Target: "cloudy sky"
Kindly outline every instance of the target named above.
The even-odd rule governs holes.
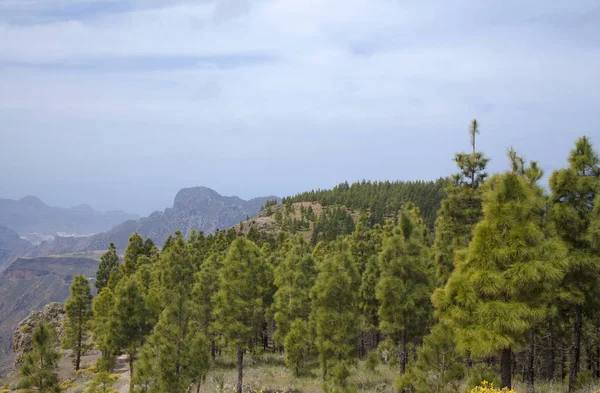
[[[112,0],[0,0],[0,197],[18,198],[33,193],[51,205],[66,206],[87,203],[101,210],[119,208],[142,214],[169,206],[178,188],[204,184],[222,193],[247,198],[268,194],[286,195],[308,189],[331,186],[343,180],[378,179],[433,179],[453,173],[453,153],[468,149],[467,125],[474,116],[481,122],[480,149],[492,157],[492,170],[506,169],[505,148],[512,146],[550,171],[562,165],[577,135],[590,135],[600,149],[600,1],[494,0],[216,0],[212,1]]]

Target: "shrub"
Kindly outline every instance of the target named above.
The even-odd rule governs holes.
[[[500,389],[494,387],[494,382],[490,382],[483,380],[480,385],[475,387],[470,390],[470,393],[516,393],[514,390],[506,388]]]

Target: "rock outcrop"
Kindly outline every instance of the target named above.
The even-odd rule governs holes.
[[[13,333],[12,340],[12,348],[15,356],[14,365],[17,366],[21,362],[23,355],[32,349],[32,334],[35,327],[41,323],[48,323],[55,328],[59,343],[63,338],[64,334],[63,326],[66,316],[63,303],[53,302],[48,304],[41,310],[33,311],[23,320],[19,323]]]

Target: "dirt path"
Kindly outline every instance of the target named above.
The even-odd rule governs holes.
[[[118,379],[113,387],[117,392],[122,393],[129,393],[130,375],[127,355],[122,355],[117,358],[116,363],[115,369],[113,371],[114,374],[120,374],[120,378]]]

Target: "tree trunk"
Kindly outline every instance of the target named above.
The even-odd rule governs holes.
[[[401,376],[405,373],[406,369],[407,358],[406,343],[406,329],[403,329],[401,333],[401,337],[399,349],[400,371]]]
[[[600,343],[599,341],[596,345],[596,378],[600,380]],[[600,339],[600,319],[599,317],[597,324],[597,338]]]
[[[511,348],[505,348],[501,354],[501,388],[505,388],[511,389],[512,365],[512,352]]]
[[[593,350],[591,342],[589,337],[586,337],[586,368],[592,375],[593,369]]]
[[[596,349],[596,378],[599,379],[600,379],[600,343],[598,343]],[[600,338],[600,335],[599,336]]]
[[[573,339],[574,339],[572,355],[570,365],[568,392],[571,393],[575,392],[575,387],[577,380],[577,375],[579,370],[579,366],[581,347],[582,314],[582,306],[578,305],[575,308],[574,334]]]
[[[555,368],[555,351],[554,332],[553,321],[551,318],[549,321],[549,348],[547,364],[548,365],[547,372],[547,378],[552,381],[554,380]]]
[[[527,393],[534,393],[534,367],[535,345],[535,334],[533,329],[531,329],[529,335],[530,335],[529,340],[529,347],[527,363],[527,368],[526,372],[527,376]]]
[[[567,355],[566,353],[567,351],[564,347],[561,352],[561,381],[564,381],[566,377],[567,363]]]
[[[236,392],[238,393],[242,393],[243,367],[243,355],[244,355],[241,344],[238,344],[237,351],[237,355],[238,363],[237,367],[238,371],[238,376]]]
[[[130,384],[129,382],[130,387],[129,391],[132,392],[134,391],[133,377],[134,369],[134,357],[133,353],[130,353],[128,359],[129,363],[130,375]]]
[[[80,369],[81,355],[81,350],[78,348],[76,351],[75,369],[75,371],[78,371]]]
[[[212,339],[211,342],[211,358],[214,362],[216,355],[216,344],[214,339]]]

